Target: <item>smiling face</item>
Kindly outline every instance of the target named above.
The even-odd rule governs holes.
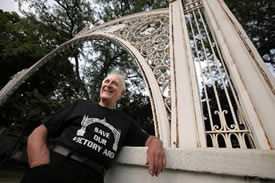
[[[99,104],[104,107],[109,107],[107,108],[113,109],[115,106],[118,100],[125,94],[125,90],[123,89],[122,84],[121,78],[119,75],[113,74],[111,75],[109,75],[102,83],[102,85],[100,91],[100,100]]]

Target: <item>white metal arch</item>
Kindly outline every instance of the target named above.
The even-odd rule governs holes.
[[[16,74],[13,78],[0,92],[0,105],[27,79],[38,69],[60,51],[73,44],[91,39],[108,39],[120,45],[132,55],[140,68],[150,92],[156,131],[166,145],[175,148],[166,148],[167,166],[167,171],[157,178],[150,177],[144,164],[146,157],[146,148],[125,147],[112,168],[106,175],[105,182],[117,182],[122,183],[131,182],[152,182],[165,183],[170,181],[177,182],[203,182],[219,182],[223,181],[234,182],[247,182],[247,178],[254,182],[265,181],[267,177],[271,181],[275,180],[274,174],[275,146],[274,124],[275,114],[275,81],[266,70],[256,50],[243,30],[222,0],[168,0],[170,10],[164,9],[130,15],[93,28],[87,27],[73,39],[66,42],[41,59],[31,67]],[[249,126],[251,131],[245,127],[241,129],[233,129],[231,124],[228,129],[214,128],[212,130],[206,129],[200,92],[200,86],[197,80],[200,74],[195,67],[203,54],[208,58],[203,49],[198,50],[196,45],[204,41],[202,36],[198,36],[201,31],[205,31],[209,45],[209,50],[216,49],[219,55],[220,65],[225,65],[235,90],[233,94],[237,97],[240,109],[235,112],[243,126]],[[257,149],[247,150],[244,144],[246,135],[253,135]],[[240,150],[232,150],[231,137],[240,138]],[[226,149],[217,149],[219,145],[217,140],[220,136],[226,140]],[[212,138],[213,148],[202,148],[209,147],[207,137]],[[164,77],[158,72],[165,70]],[[221,116],[225,110],[218,111]],[[168,87],[169,95],[164,92]],[[218,61],[214,56],[211,61]],[[209,111],[214,109],[209,106]],[[204,24],[208,25],[209,31]],[[208,36],[208,31],[212,36]]]
[[[61,50],[71,45],[90,39],[108,39],[120,45],[134,57],[142,72],[150,92],[151,101],[155,123],[156,132],[168,147],[183,148],[213,147],[208,144],[209,137],[213,137],[212,144],[221,133],[227,141],[227,148],[232,148],[232,133],[238,138],[241,148],[245,148],[245,141],[255,138],[255,148],[264,149],[274,149],[275,140],[274,131],[274,112],[275,106],[274,99],[274,85],[275,81],[266,71],[256,50],[234,17],[227,8],[223,1],[215,0],[170,0],[168,9],[163,9],[129,15],[92,28],[88,26],[79,33],[73,39],[66,42],[41,59],[29,69],[23,70],[17,74],[13,78],[0,92],[0,105],[27,79],[53,56]],[[238,107],[235,112],[231,104],[230,109],[233,115],[234,125],[226,122],[224,118],[224,111],[219,100],[218,93],[214,87],[214,93],[219,109],[210,106],[204,85],[205,99],[210,121],[211,129],[204,128],[207,122],[204,118],[200,84],[197,79],[203,79],[202,70],[195,69],[195,65],[203,62],[215,65],[218,71],[223,67],[230,78],[229,85],[234,95],[234,99]],[[215,125],[211,120],[211,115],[220,115]],[[203,47],[206,40],[210,46],[208,50]],[[228,103],[232,103],[227,91],[226,91]],[[215,86],[215,81],[212,75],[212,86]],[[204,41],[201,31],[207,36]],[[255,89],[254,85],[261,86]],[[221,79],[224,86],[223,75]],[[206,24],[208,25],[210,31],[208,31]],[[223,124],[218,128],[217,124]],[[214,147],[220,147],[217,143]],[[200,44],[201,48],[195,45]],[[215,51],[218,53],[218,59]]]
[[[162,94],[159,87],[155,77],[154,74],[151,69],[137,49],[134,47],[128,42],[113,35],[104,33],[93,33],[88,36],[84,36],[90,39],[93,37],[107,39],[111,40],[117,43],[129,52],[134,58],[134,59],[140,68],[142,72],[145,82],[148,88],[149,89],[151,102],[154,119],[156,135],[160,137],[162,140],[165,146],[170,146],[170,141],[169,136],[170,138],[169,129],[169,125],[168,116],[166,111],[164,102],[162,98]]]
[[[124,20],[124,21],[132,18],[133,15],[126,18],[124,17],[115,21],[102,25],[97,28],[90,30],[86,31],[85,29],[81,32],[74,38],[64,43],[46,55],[28,69],[25,69],[14,75],[12,80],[0,91],[0,105],[4,103],[8,97],[12,95],[17,88],[22,84],[30,77],[41,67],[49,61],[54,56],[71,45],[81,42],[94,39],[107,39],[112,41],[118,44],[126,50],[131,54],[141,70],[146,84],[149,89],[153,115],[154,119],[154,123],[156,135],[162,139],[165,146],[170,146],[170,134],[169,119],[164,102],[163,95],[153,71],[147,63],[145,59],[140,52],[132,45],[127,41],[120,38],[113,34],[110,34],[110,27],[107,32],[105,32],[107,25],[112,27],[113,23],[118,23]],[[147,12],[140,15],[145,16],[149,14],[155,15],[156,14],[163,13],[163,10],[159,12],[159,10],[155,12]],[[117,30],[122,27],[115,25],[113,31]]]

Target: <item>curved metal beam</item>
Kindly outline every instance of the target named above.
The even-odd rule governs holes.
[[[121,20],[125,20],[128,18],[132,18],[136,16],[132,15],[125,18],[121,18],[93,29],[89,30],[85,29],[79,33],[76,37],[64,43],[52,51],[42,58],[32,66],[28,69],[22,71],[13,76],[12,80],[0,91],[0,105],[2,105],[15,91],[22,84],[31,76],[45,64],[54,56],[60,51],[73,44],[84,41],[94,39],[108,39],[113,41],[117,43],[129,52],[135,59],[141,70],[145,80],[145,82],[150,92],[150,97],[152,108],[154,118],[156,135],[160,137],[163,141],[165,146],[170,146],[170,134],[168,117],[167,113],[160,88],[152,70],[138,50],[128,42],[111,34],[100,32],[96,32],[99,30],[107,26],[112,25],[117,22],[119,23]],[[167,10],[158,10],[158,11],[139,13],[139,16],[157,14],[165,12],[167,13]]]

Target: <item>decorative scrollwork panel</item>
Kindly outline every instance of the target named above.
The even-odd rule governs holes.
[[[226,64],[219,46],[215,38],[215,35],[209,28],[204,17],[202,3],[197,0],[186,0],[185,9],[185,16],[188,28],[190,43],[192,50],[193,58],[197,73],[197,80],[200,85],[200,92],[201,100],[204,116],[207,144],[208,147],[230,148],[255,148],[253,137],[246,120],[240,104],[239,99],[227,70]]]
[[[145,59],[154,74],[160,88],[167,111],[169,118],[171,114],[171,98],[170,85],[171,79],[170,75],[169,39],[169,13],[162,14],[156,14],[143,16],[139,17],[135,17],[110,24],[106,26],[96,30],[93,32],[102,32],[114,35],[128,42],[136,48],[141,54]],[[87,32],[92,33],[91,30],[86,30]]]

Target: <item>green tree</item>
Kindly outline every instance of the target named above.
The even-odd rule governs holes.
[[[119,67],[124,70],[127,74],[131,76],[131,82],[137,85],[140,80],[141,76],[137,71],[138,67],[133,64],[133,58],[130,57],[128,53],[115,44],[109,41],[95,40],[90,42],[89,52],[85,56],[84,50],[87,46],[84,44],[80,44],[72,53],[72,59],[75,64],[75,71],[79,80],[83,85],[83,90],[86,98],[95,101],[98,99],[98,91],[100,82],[105,76],[108,71],[115,67]],[[146,10],[150,10],[156,8],[161,8],[166,6],[166,0],[150,1],[131,1],[125,0],[123,1],[97,1],[95,7],[104,7],[102,8],[96,8],[96,12],[90,8],[89,15],[83,11],[82,17],[90,17],[90,19],[86,18],[83,19],[79,18],[78,21],[82,20],[82,22],[89,23],[96,25],[103,22],[129,14]],[[83,24],[77,24],[76,21],[67,21],[74,18],[67,19],[66,17],[79,12],[72,12],[73,7],[85,4],[86,8],[92,5],[82,0],[78,5],[73,4],[76,2],[65,0],[59,1],[55,0],[55,5],[51,6],[46,4],[47,1],[41,1],[25,0],[33,7],[39,18],[48,25],[59,27],[61,26],[57,24],[52,25],[50,20],[59,19],[58,17],[63,17],[62,20],[66,22],[67,27],[71,27],[64,30],[73,30],[72,27],[78,25],[79,27],[83,28]],[[88,66],[81,68],[80,63],[81,61],[88,62]],[[73,34],[68,34],[67,38],[70,39],[75,33]],[[54,30],[58,31],[60,29],[55,27]]]
[[[14,95],[1,107],[0,114],[0,126],[8,126],[13,123],[21,126],[27,126],[40,120],[47,114],[51,113],[56,108],[52,108],[52,110],[46,109],[41,105],[34,106],[34,100],[43,101],[42,103],[48,103],[49,106],[57,106],[63,103],[56,100],[56,104],[51,104],[54,98],[57,98],[62,95],[63,97],[75,95],[78,93],[77,89],[68,86],[66,83],[74,83],[74,72],[72,72],[72,64],[63,59],[61,59],[67,55],[60,54],[51,62],[41,69],[18,89]],[[0,57],[1,88],[8,82],[10,76],[11,76],[22,69],[29,67],[55,47],[56,37],[57,35],[46,26],[32,17],[27,17],[21,18],[15,13],[4,12],[0,9],[0,22],[1,28],[0,32],[1,36]],[[35,118],[32,116],[40,116],[41,118]],[[29,107],[29,111],[26,110],[28,105]],[[30,96],[34,98],[31,100]]]
[[[9,77],[13,75],[19,71],[32,65],[33,64],[44,55],[54,48],[51,42],[55,42],[56,35],[45,26],[32,17],[25,18],[21,18],[15,13],[4,12],[0,10],[0,49],[0,59],[1,63],[0,74],[1,79],[0,84],[1,89],[8,81]]]
[[[224,0],[230,9],[236,17],[247,33],[249,37],[252,41],[263,59],[265,63],[271,63],[275,69],[275,20],[274,16],[275,6],[275,2],[268,0]]]
[[[54,111],[64,104],[77,98],[83,98],[90,99],[94,101],[98,100],[98,90],[101,80],[105,77],[106,73],[115,67],[120,67],[129,75],[132,91],[128,92],[128,96],[124,98],[118,108],[125,106],[134,109],[134,106],[129,104],[134,101],[139,101],[141,105],[148,106],[148,97],[145,101],[137,99],[137,95],[141,96],[145,86],[140,87],[141,77],[138,71],[137,66],[133,65],[133,58],[125,51],[111,41],[93,40],[90,52],[92,56],[88,58],[84,53],[85,45],[88,42],[70,46],[66,52],[59,53],[55,58],[44,66],[22,86],[18,90],[14,95],[6,104],[1,111],[5,113],[3,121],[7,124],[18,122],[17,124],[25,124],[25,126],[31,126],[48,114]],[[89,2],[84,0],[80,1],[55,0],[53,4],[47,4],[47,0],[43,1],[26,0],[18,2],[22,3],[27,2],[30,6],[32,11],[22,13],[27,17],[27,19],[33,18],[40,26],[44,27],[44,31],[38,31],[49,45],[48,50],[44,52],[29,65],[23,63],[23,68],[28,67],[48,52],[59,44],[71,39],[88,23],[95,25],[103,21],[101,17],[107,17],[108,13],[112,8],[94,12],[93,8]],[[130,12],[128,8],[121,8],[116,14],[115,18],[131,13],[151,9],[152,4],[156,7],[161,7],[165,1],[146,1],[142,2],[138,1],[134,1],[130,3]],[[112,1],[113,5],[122,4],[128,5],[128,1]],[[49,39],[44,32],[51,32],[54,37]],[[88,66],[81,69],[81,62],[88,62]],[[21,68],[12,73],[5,76],[10,76],[17,72]],[[35,38],[38,43],[41,38],[39,36]],[[104,5],[109,2],[100,2]],[[110,17],[105,19],[108,20],[113,19]],[[16,38],[19,42],[22,38]],[[37,50],[42,50],[38,47]],[[40,101],[42,104],[38,105]],[[15,102],[20,101],[20,103]]]
[[[96,1],[98,7],[102,7],[104,8],[99,8],[98,13],[99,22],[103,22],[102,21],[106,22],[123,16],[139,12],[147,11],[150,10],[155,9],[168,7],[166,0],[141,0],[143,1],[137,0],[116,0],[112,1],[108,0],[95,0],[95,3]]]
[[[30,9],[34,10],[34,12],[30,11],[22,11],[22,13],[28,16],[33,16],[38,18],[42,23],[46,25],[59,36],[57,42],[59,45],[71,39],[87,25],[95,23],[94,16],[94,12],[90,2],[85,0],[57,0],[53,1],[53,4],[49,4],[47,0],[23,0],[18,2],[20,7],[24,2],[28,4]],[[84,98],[89,99],[89,95],[87,90],[82,79],[81,80],[79,65],[80,65],[79,56],[79,51],[73,45],[69,50],[71,55],[70,56],[74,62],[74,67],[75,74],[77,78],[78,84],[80,88]]]

